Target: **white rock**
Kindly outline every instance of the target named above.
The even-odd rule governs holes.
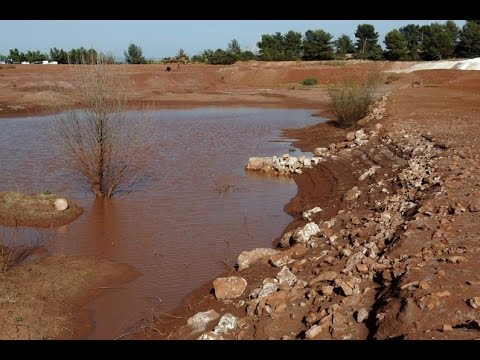
[[[276,276],[277,280],[278,279],[280,287],[283,283],[287,283],[289,287],[292,287],[295,283],[297,279],[297,278],[285,265],[279,272]]]
[[[200,312],[191,317],[187,320],[187,325],[193,327],[195,332],[200,332],[205,330],[207,324],[212,321],[218,319],[220,315],[214,310],[208,310],[210,311]]]
[[[302,214],[303,218],[308,221],[312,221],[312,215],[322,211],[322,208],[318,207],[315,207],[311,209],[306,211]]]
[[[257,248],[249,251],[244,251],[238,256],[237,261],[239,267],[239,271],[246,269],[250,267],[257,262],[262,259],[266,257],[270,257],[280,252],[274,249],[268,248]]]
[[[358,311],[357,316],[357,322],[361,323],[367,319],[369,315],[369,312],[364,308],[362,308]]]
[[[67,208],[68,210],[69,205],[66,199],[62,198],[59,198],[55,200],[54,204],[57,211],[65,211]]]
[[[216,327],[214,328],[213,333],[217,335],[226,333],[237,328],[238,320],[236,317],[229,313],[223,315],[220,320]]]
[[[382,168],[379,166],[373,166],[370,168],[360,176],[359,180],[363,180],[368,177],[374,175],[376,172],[376,170]]]
[[[318,225],[317,224],[313,222],[308,222],[304,227],[300,229],[295,231],[293,235],[293,239],[298,243],[307,244],[310,238],[320,233],[320,229]]]
[[[261,298],[273,293],[276,292],[279,286],[279,284],[277,283],[275,283],[271,282],[273,283],[268,283],[264,284],[258,295],[258,298]]]

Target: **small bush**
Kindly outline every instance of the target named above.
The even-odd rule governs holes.
[[[378,74],[372,74],[367,77],[367,79],[359,83],[355,82],[352,80],[344,80],[329,91],[330,103],[332,109],[336,117],[337,124],[342,127],[348,127],[356,125],[357,122],[368,114],[369,108],[375,101],[375,92],[379,84],[379,78]]]
[[[308,86],[312,86],[317,84],[318,83],[317,79],[313,78],[307,78],[302,81],[302,85]]]

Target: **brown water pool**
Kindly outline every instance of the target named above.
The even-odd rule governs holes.
[[[215,277],[225,269],[223,263],[234,264],[237,256],[241,251],[257,247],[269,247],[291,219],[283,210],[284,205],[297,193],[294,181],[278,178],[266,178],[245,173],[244,166],[250,156],[266,156],[287,153],[291,145],[289,141],[281,138],[280,129],[307,126],[322,120],[311,116],[312,110],[237,108],[198,108],[187,110],[163,110],[152,113],[156,126],[157,147],[149,168],[153,176],[109,200],[101,201],[95,200],[87,186],[68,172],[60,149],[56,147],[49,135],[50,117],[4,119],[0,120],[0,191],[16,189],[28,192],[50,191],[71,197],[85,207],[85,214],[71,224],[55,229],[48,253],[81,254],[101,256],[130,265],[142,273],[137,279],[119,288],[110,289],[88,306],[96,326],[88,338],[116,338],[147,313],[154,303],[167,312],[179,305],[187,293]],[[227,193],[218,192],[218,187],[227,184],[232,185]],[[138,114],[130,111],[129,116],[133,121]]]

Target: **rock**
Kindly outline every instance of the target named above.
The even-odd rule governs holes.
[[[359,177],[360,182],[361,181],[375,174],[376,172],[376,170],[382,168],[379,166],[373,166],[370,168]]]
[[[56,210],[59,211],[64,211],[68,209],[69,205],[66,199],[62,198],[59,198],[55,200],[54,205]]]
[[[315,207],[311,209],[304,212],[303,211],[302,217],[303,215],[304,220],[311,221],[312,221],[312,215],[316,214],[317,213],[322,211],[322,208],[318,207]]]
[[[350,296],[354,293],[353,292],[354,287],[342,280],[337,278],[334,283],[335,288],[340,288],[342,291],[344,296]]]
[[[273,159],[269,157],[251,157],[248,161],[246,168],[247,170],[262,171],[268,172],[272,170],[273,166]]]
[[[293,171],[297,174],[302,174],[303,172],[301,169],[297,168]]]
[[[354,187],[346,192],[343,198],[344,200],[348,201],[352,201],[356,199],[361,195],[361,191],[357,188],[359,187],[354,186]]]
[[[369,312],[364,308],[361,308],[357,313],[357,314],[356,318],[357,322],[361,323],[365,321],[368,317],[369,316]]]
[[[302,228],[295,230],[293,234],[293,238],[296,242],[304,244],[308,244],[310,237],[314,236],[320,233],[320,229],[318,225],[317,224],[313,222],[309,222]]]
[[[218,278],[214,280],[213,284],[215,291],[215,296],[219,299],[233,299],[241,296],[245,290],[246,286],[247,286],[247,282],[244,278],[232,276],[233,277],[222,278]]]
[[[310,329],[305,332],[305,337],[308,339],[313,339],[321,333],[327,326],[322,324],[323,325],[313,325]]]
[[[350,142],[354,140],[355,140],[355,132],[351,132],[347,133],[346,137],[346,141]]]
[[[270,262],[273,266],[278,267],[282,267],[294,261],[288,254],[282,253],[278,253],[280,254],[276,254],[270,257]]]
[[[418,288],[425,290],[430,288],[430,284],[426,281],[420,281],[418,286],[420,287]]]
[[[338,273],[334,271],[327,271],[325,272],[324,272],[318,276],[310,280],[309,285],[311,286],[324,281],[332,281],[339,277]]]
[[[468,303],[472,308],[477,309],[480,307],[480,297],[475,297],[471,299],[468,302]]]
[[[295,283],[297,279],[297,278],[285,265],[279,272],[276,276],[279,282],[279,285],[282,286],[282,284],[286,283],[290,287],[292,287]]]
[[[279,251],[274,249],[268,248],[258,248],[248,251],[244,251],[237,257],[237,262],[239,266],[238,270],[241,271],[250,267],[257,262],[263,258],[270,257],[279,253]]]
[[[191,317],[187,320],[187,325],[188,325],[194,328],[194,332],[199,332],[204,331],[208,323],[219,318],[221,316],[214,310],[208,310],[210,311],[200,312]]]
[[[277,291],[279,286],[279,284],[277,283],[267,283],[265,284],[264,284],[260,291],[258,295],[258,298],[262,298],[271,294]]]
[[[237,323],[238,319],[230,313],[226,313],[228,314],[223,315],[220,320],[216,327],[214,328],[213,333],[217,335],[227,333],[231,330],[233,330],[237,328]]]
[[[215,334],[213,331],[202,334],[197,340],[224,340],[224,337],[221,335]]]
[[[480,201],[476,200],[475,201],[469,204],[468,206],[468,210],[471,212],[479,212],[480,210]]]
[[[332,294],[334,289],[334,287],[333,286],[325,285],[327,286],[322,286],[321,289],[322,294],[328,296]]]
[[[313,150],[313,154],[317,156],[324,156],[327,152],[328,154],[328,150],[327,148],[319,147],[320,148],[316,148]]]
[[[378,131],[383,128],[383,125],[380,123],[376,123],[374,127],[376,131]]]
[[[369,270],[367,265],[363,264],[357,264],[356,267],[358,272],[361,273],[368,273]]]
[[[444,332],[448,331],[452,331],[453,329],[452,325],[448,324],[444,324],[442,328],[443,333]]]
[[[368,137],[365,133],[363,129],[362,129],[355,131],[355,139],[358,140],[366,140]]]
[[[294,231],[289,231],[284,234],[280,240],[280,246],[283,247],[289,247]]]
[[[439,292],[437,292],[433,293],[434,296],[439,297],[437,298],[447,297],[451,296],[451,293],[447,290]]]

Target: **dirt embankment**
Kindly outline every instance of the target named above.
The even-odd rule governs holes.
[[[4,340],[9,339],[59,339],[82,338],[90,331],[92,325],[89,320],[90,314],[80,308],[102,292],[131,280],[139,274],[126,265],[118,264],[108,260],[83,257],[61,256],[55,256],[34,261],[15,267],[4,273],[0,273],[0,338]]]
[[[174,315],[145,326],[141,335],[154,338],[255,339],[480,339],[480,278],[478,274],[480,246],[478,242],[480,204],[478,200],[480,180],[479,144],[473,135],[480,130],[477,114],[480,110],[480,73],[447,70],[418,72],[411,75],[422,82],[422,87],[402,86],[388,98],[382,127],[372,128],[376,121],[365,126],[368,142],[352,147],[354,140],[338,142],[346,136],[324,124],[294,132],[299,146],[306,150],[329,144],[334,131],[336,146],[330,146],[328,159],[315,168],[293,176],[299,186],[298,194],[285,208],[296,218],[285,231],[281,242],[286,249],[256,250],[244,253],[237,259],[241,269],[231,269],[219,279],[192,293]],[[301,213],[317,206],[323,209],[307,221]]]
[[[129,82],[127,97],[133,108],[147,105],[153,108],[181,108],[197,106],[249,106],[303,108],[323,108],[327,98],[325,90],[329,86],[345,76],[356,76],[370,70],[384,70],[408,66],[404,63],[350,61],[346,62],[253,62],[241,62],[227,66],[203,65],[185,65],[167,72],[166,65],[124,65],[112,66],[112,70]],[[75,78],[78,68],[67,65],[17,65],[13,68],[0,68],[0,117],[25,116],[45,113],[54,105],[62,104],[69,107],[82,106],[74,91]],[[307,77],[315,77],[319,81],[317,86],[303,86],[299,84]]]

